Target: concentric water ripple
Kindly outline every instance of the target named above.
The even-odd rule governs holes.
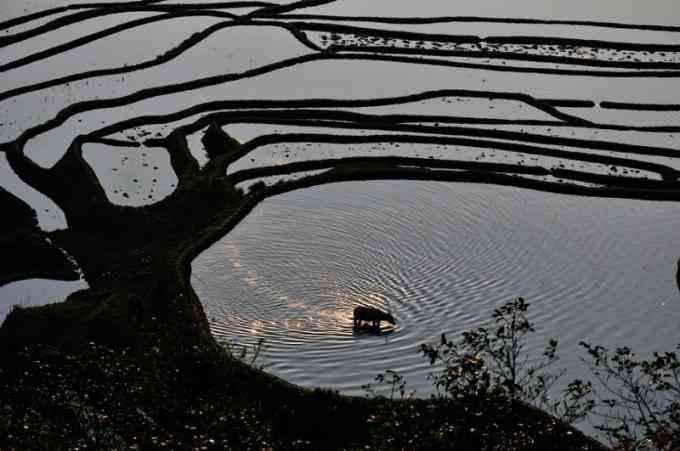
[[[531,304],[530,315],[539,327],[529,347],[538,352],[552,336],[562,342],[562,361],[574,378],[588,374],[578,360],[580,339],[612,346],[626,344],[643,352],[667,348],[679,340],[680,296],[674,280],[675,262],[680,254],[680,215],[679,206],[667,203],[571,197],[492,186],[427,182],[389,181],[342,183],[286,194],[267,200],[229,234],[194,261],[192,281],[218,338],[249,345],[263,337],[267,346],[262,358],[271,372],[302,385],[332,387],[348,393],[361,393],[361,386],[386,369],[400,370],[422,395],[430,391],[428,362],[416,353],[419,344],[436,339],[441,332],[457,333],[487,321],[493,308],[521,295]],[[367,305],[391,310],[399,323],[393,333],[377,336],[353,333],[351,315],[355,305]]]

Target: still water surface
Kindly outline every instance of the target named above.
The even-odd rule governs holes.
[[[578,342],[584,340],[609,346],[628,345],[643,353],[671,347],[680,340],[680,295],[675,280],[676,262],[680,254],[680,206],[670,203],[573,197],[496,186],[403,181],[376,181],[333,184],[281,195],[265,201],[235,229],[194,261],[192,281],[218,338],[250,345],[263,338],[267,346],[260,360],[275,374],[300,385],[332,387],[350,395],[363,393],[361,386],[386,369],[400,370],[421,396],[432,390],[426,376],[430,370],[428,362],[416,352],[419,344],[437,339],[442,331],[455,335],[489,320],[492,309],[521,295],[531,304],[529,315],[538,327],[529,349],[539,353],[550,337],[556,337],[562,345],[560,365],[569,369],[568,378],[587,376]],[[353,334],[351,315],[355,305],[369,305],[392,310],[399,323],[395,333],[380,337]]]

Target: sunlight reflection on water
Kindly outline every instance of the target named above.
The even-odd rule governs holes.
[[[540,351],[550,337],[557,337],[563,347],[560,354],[570,378],[585,375],[577,342],[587,340],[606,345],[626,344],[643,352],[664,348],[680,338],[676,328],[680,315],[680,298],[675,282],[675,265],[680,249],[678,206],[668,203],[580,198],[482,185],[452,185],[422,182],[355,182],[319,187],[268,199],[234,230],[193,262],[193,283],[218,338],[248,343],[264,337],[266,347],[263,358],[271,372],[305,386],[329,386],[348,393],[361,393],[360,386],[387,368],[403,371],[412,387],[424,394],[431,390],[427,361],[415,353],[419,344],[437,339],[442,331],[455,334],[489,320],[492,309],[521,295],[531,304],[530,317],[537,323],[537,332],[529,344],[531,351]],[[393,311],[398,326],[390,336],[353,335],[351,312],[356,305],[366,305]],[[230,264],[236,254],[240,265]],[[252,274],[257,274],[257,284],[251,283]]]

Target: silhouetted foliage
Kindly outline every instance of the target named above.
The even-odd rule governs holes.
[[[601,393],[597,393],[597,408],[595,412],[600,420],[596,425],[597,429],[603,433],[610,443],[620,449],[629,450],[646,449],[675,450],[680,449],[680,362],[677,352],[655,352],[651,359],[640,359],[629,347],[620,347],[613,350],[583,342],[581,344],[587,351],[592,372],[600,383]],[[675,348],[680,352],[680,344]]]
[[[568,385],[562,399],[551,399],[549,392],[565,371],[551,372],[547,369],[557,362],[557,340],[550,340],[542,354],[537,357],[530,356],[526,348],[526,340],[529,334],[534,332],[534,327],[527,317],[528,303],[521,298],[500,307],[492,312],[493,325],[463,332],[460,341],[449,340],[444,333],[437,344],[423,344],[419,349],[435,368],[431,376],[436,392],[427,402],[405,402],[413,399],[415,393],[407,391],[405,378],[391,369],[375,378],[378,385],[386,386],[387,390],[378,391],[375,385],[364,386],[369,394],[388,393],[383,399],[399,401],[395,403],[385,403],[381,412],[373,418],[376,425],[373,447],[380,449],[486,449],[494,450],[529,449],[597,449],[599,444],[589,441],[566,425],[584,418],[593,407],[594,402],[588,398],[592,389],[591,384],[575,381]],[[547,409],[559,418],[549,416],[528,404]]]
[[[582,419],[593,406],[585,399],[592,389],[591,384],[574,381],[567,387],[565,399],[552,400],[549,391],[564,374],[565,370],[553,372],[547,370],[558,361],[557,351],[558,341],[551,339],[540,357],[531,356],[526,349],[526,337],[535,331],[533,323],[526,316],[529,305],[521,297],[493,311],[492,316],[494,324],[488,327],[480,327],[463,333],[459,341],[448,340],[444,333],[437,345],[424,344],[419,350],[435,365],[442,369],[432,375],[434,384],[439,396],[444,396],[475,409],[497,409],[499,405],[510,405],[512,401],[523,401],[548,410],[560,418],[570,423]]]
[[[436,369],[431,375],[436,393],[426,408],[416,403],[394,403],[385,405],[380,415],[375,417],[377,441],[399,447],[416,447],[411,439],[415,437],[432,449],[446,448],[445,443],[462,443],[492,449],[542,449],[537,443],[541,436],[549,435],[569,424],[589,418],[613,448],[623,450],[657,450],[672,451],[680,449],[680,362],[677,352],[655,352],[651,359],[639,359],[628,346],[611,351],[601,346],[581,343],[588,353],[590,368],[597,382],[574,380],[567,385],[561,397],[551,397],[550,393],[566,370],[551,372],[547,369],[558,360],[556,340],[551,339],[540,357],[529,356],[525,346],[527,335],[534,332],[534,325],[527,319],[528,304],[521,297],[493,311],[493,326],[476,328],[462,333],[460,341],[449,340],[444,333],[437,344],[423,344],[419,349]],[[369,394],[385,399],[404,401],[414,399],[415,393],[407,391],[405,378],[392,369],[375,377],[377,384],[388,388],[379,392],[375,384],[364,386]],[[528,403],[556,416],[555,421],[526,423]],[[581,446],[578,439],[572,443],[568,441],[552,444],[551,449]],[[455,419],[443,415],[455,408],[462,416]],[[513,423],[512,417],[521,418]]]

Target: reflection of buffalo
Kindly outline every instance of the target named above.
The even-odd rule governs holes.
[[[393,325],[396,324],[394,317],[389,313],[370,307],[363,307],[359,306],[354,309],[354,315],[353,320],[355,328],[359,328],[362,326],[362,322],[371,322],[370,327],[379,329],[381,321],[385,321]]]

